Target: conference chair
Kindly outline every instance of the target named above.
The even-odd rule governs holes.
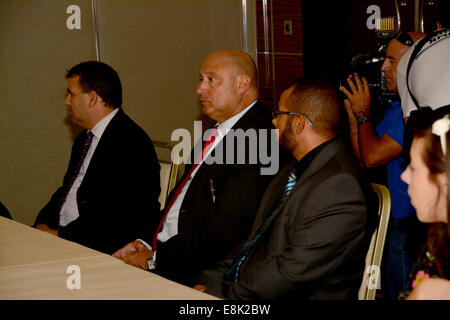
[[[391,207],[391,199],[389,190],[386,186],[379,184],[372,183],[372,188],[378,196],[379,203],[378,208],[378,216],[379,220],[378,225],[373,234],[368,252],[366,258],[366,265],[362,283],[359,291],[358,298],[360,300],[375,300],[375,296],[380,276],[380,269],[384,246],[388,225]]]
[[[179,165],[181,162],[178,154],[173,155],[173,160],[166,160],[171,158],[171,154],[172,150],[176,143],[163,141],[153,140],[153,143],[157,151],[158,159],[160,166],[161,166],[160,175],[161,192],[158,200],[159,200],[162,209],[164,208],[167,197],[172,190],[175,186],[177,181],[178,175]],[[166,156],[163,156],[164,151],[161,152],[161,150],[165,150]],[[169,154],[167,157],[167,152]]]

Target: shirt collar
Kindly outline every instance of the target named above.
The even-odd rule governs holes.
[[[336,139],[337,138],[333,138],[333,139],[327,141],[321,144],[309,152],[300,160],[295,164],[295,170],[297,181],[298,181],[301,176],[306,170],[308,167],[313,161],[318,154],[332,141]]]
[[[91,131],[95,137],[100,139],[102,135],[109,123],[119,110],[119,108],[117,108],[111,112],[103,118],[95,125]]]
[[[219,136],[221,137],[225,136],[228,132],[236,123],[236,122],[246,114],[250,108],[256,104],[257,100],[253,102],[240,112],[232,117],[221,123],[216,123],[217,126],[218,124],[218,128]]]

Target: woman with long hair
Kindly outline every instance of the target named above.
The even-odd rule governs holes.
[[[449,199],[450,163],[450,117],[448,114],[431,123],[433,124],[415,130],[410,152],[410,163],[401,176],[402,180],[408,184],[408,193],[411,198],[411,203],[415,207],[419,221],[430,224],[427,240],[415,264],[412,269],[407,287],[400,294],[399,299],[450,299],[450,242],[449,213],[450,203]]]

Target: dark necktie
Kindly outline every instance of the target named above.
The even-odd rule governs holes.
[[[81,167],[83,163],[85,157],[89,149],[93,136],[92,132],[88,131],[85,140],[83,144],[83,148],[81,152],[80,157],[74,171],[73,171],[71,176],[67,183],[63,185],[63,191],[61,197],[57,213],[58,212],[59,214],[65,202],[71,188],[79,173]]]
[[[295,169],[294,167],[289,175],[288,181],[283,190],[283,192],[279,200],[275,203],[274,208],[272,212],[263,222],[258,228],[254,234],[243,246],[240,250],[238,255],[234,259],[231,266],[227,271],[225,275],[225,279],[235,281],[238,279],[239,275],[240,267],[245,260],[264,232],[278,213],[282,204],[296,184],[297,180],[296,179]]]
[[[156,251],[157,237],[166,218],[171,208],[186,184],[189,180],[192,174],[197,167],[202,161],[205,155],[208,151],[214,142],[218,132],[218,125],[216,125],[211,129],[211,133],[204,143],[202,149],[201,153],[198,155],[196,160],[193,164],[190,170],[181,183],[178,187],[171,200],[169,204],[166,208],[162,219],[156,231],[153,239],[152,246],[153,251]]]

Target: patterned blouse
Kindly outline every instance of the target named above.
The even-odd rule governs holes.
[[[420,252],[419,257],[417,261],[413,266],[410,274],[408,283],[403,291],[401,291],[398,298],[401,300],[406,299],[414,288],[424,279],[429,278],[442,278],[446,279],[446,274],[448,277],[448,271],[444,272],[442,265],[435,256],[431,254],[429,248],[427,244],[425,244]]]

